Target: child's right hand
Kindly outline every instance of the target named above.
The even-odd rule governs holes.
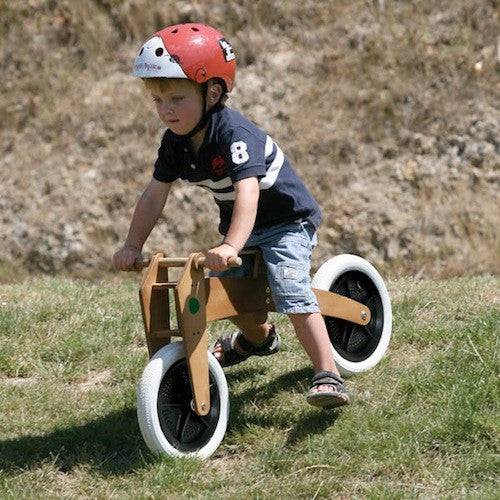
[[[134,264],[137,260],[141,258],[141,252],[137,248],[128,246],[125,245],[113,255],[113,264],[115,269],[123,271],[130,271],[134,270]]]

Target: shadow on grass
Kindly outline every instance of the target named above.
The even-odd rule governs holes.
[[[304,392],[304,387],[308,387],[312,373],[310,368],[304,368],[280,375],[270,383],[253,387],[236,396],[231,397],[231,411],[229,427],[230,431],[240,432],[252,424],[261,427],[268,427],[273,426],[289,430],[286,446],[292,446],[312,434],[320,434],[334,424],[339,414],[337,410],[323,410],[319,411],[310,407],[305,403],[311,411],[306,413],[303,417],[299,417],[294,426],[290,428],[291,420],[297,418],[292,408],[285,412],[277,408],[275,415],[262,412],[256,413],[255,411],[245,412],[250,402],[255,406],[265,405],[267,401],[275,397],[280,392]],[[228,384],[245,379],[258,381],[258,376],[265,371],[254,368],[245,368],[226,374]]]
[[[322,434],[325,430],[334,425],[335,422],[339,415],[339,410],[320,410],[322,411],[312,410],[312,413],[304,416],[292,429],[289,434],[286,442],[286,446],[292,446],[300,442],[307,437],[314,434]]]
[[[225,372],[226,379],[229,386],[232,384],[248,380],[257,380],[259,376],[264,374],[268,369],[264,367],[244,367],[234,371]]]
[[[121,474],[132,471],[144,465],[145,460],[144,456],[149,453],[142,439],[138,425],[135,409],[125,409],[121,411],[114,412],[86,424],[63,428],[53,431],[45,435],[27,435],[22,437],[0,441],[0,470],[14,470],[30,468],[44,462],[51,462],[63,472],[71,471],[75,467],[82,464],[87,464],[104,474]]]
[[[80,465],[89,465],[104,475],[119,475],[133,471],[146,465],[149,457],[153,457],[142,439],[137,420],[135,407],[114,412],[90,422],[58,429],[44,435],[26,435],[21,437],[0,441],[0,470],[17,472],[38,466],[46,462],[53,463],[61,472],[68,472]],[[262,427],[277,427],[290,430],[286,444],[291,446],[313,433],[321,433],[335,422],[336,412],[320,412],[312,409],[290,429],[291,414],[294,409],[287,411],[276,409],[276,413],[247,411],[250,403],[263,405],[280,392],[303,392],[304,384],[308,384],[311,370],[305,368],[281,375],[270,383],[250,388],[231,399],[231,413],[230,430],[238,432],[251,425]],[[253,368],[244,368],[227,374],[228,383],[232,383],[245,379],[258,381],[265,369]]]

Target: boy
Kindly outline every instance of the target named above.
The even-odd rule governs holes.
[[[143,79],[154,100],[159,117],[168,128],[163,136],[154,169],[153,178],[137,204],[125,244],[113,257],[115,268],[122,270],[131,270],[164,207],[172,182],[180,178],[211,191],[220,210],[219,232],[224,236],[222,243],[206,252],[206,264],[214,275],[239,275],[243,269],[228,270],[226,262],[245,247],[259,247],[267,268],[268,278],[276,310],[289,316],[299,340],[312,361],[315,372],[307,400],[311,404],[322,407],[333,407],[348,404],[349,400],[333,358],[326,327],[311,286],[309,273],[311,253],[316,243],[316,230],[321,221],[320,208],[305,187],[276,143],[255,125],[240,114],[224,106],[225,94],[231,91],[235,77],[236,63],[232,47],[216,29],[200,24],[182,24],[164,28],[142,46],[134,63],[134,75]],[[274,326],[267,322],[267,313],[242,315],[231,319],[240,331],[218,340],[212,352],[222,366],[229,366],[243,361],[252,355],[269,355],[279,351],[280,341]]]

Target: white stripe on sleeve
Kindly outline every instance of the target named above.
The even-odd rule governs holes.
[[[231,178],[229,176],[217,181],[213,181],[209,179],[208,179],[193,183],[194,184],[203,187],[207,187],[211,189],[222,189],[230,187],[232,184]]]
[[[268,135],[266,136],[265,151],[265,158],[267,158],[272,154],[273,148],[273,142],[272,138]]]
[[[262,190],[268,189],[273,186],[277,178],[282,166],[284,162],[284,155],[281,149],[276,144],[277,150],[276,155],[273,161],[267,171],[266,176],[259,180],[259,189]]]

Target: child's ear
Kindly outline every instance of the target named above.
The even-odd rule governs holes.
[[[209,105],[213,105],[219,101],[222,94],[222,87],[219,83],[211,82],[210,82],[208,90],[208,95]]]

